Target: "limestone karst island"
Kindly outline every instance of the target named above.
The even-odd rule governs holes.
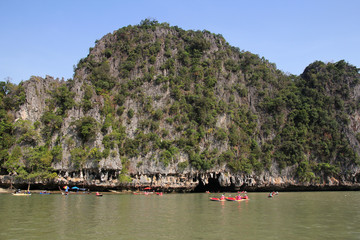
[[[233,191],[304,190],[345,190],[360,189],[360,121],[360,78],[359,69],[343,60],[335,63],[313,62],[299,76],[284,73],[265,58],[229,45],[221,35],[205,31],[184,30],[176,26],[145,19],[139,25],[123,27],[97,40],[87,56],[79,61],[74,70],[73,78],[65,81],[49,76],[44,78],[35,76],[17,85],[7,82],[1,82],[0,105],[0,187],[26,188],[30,183],[32,189],[56,189],[60,186],[83,186],[95,190],[132,190],[149,187],[171,192]]]

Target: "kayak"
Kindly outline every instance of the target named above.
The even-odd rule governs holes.
[[[31,192],[30,194],[26,193],[14,193],[11,195],[16,196],[31,196]]]
[[[225,199],[228,201],[237,201],[238,202],[246,200],[245,198],[239,199],[238,199],[231,197],[226,197]]]
[[[228,201],[235,201],[236,199],[232,197],[226,197],[225,199]]]
[[[41,192],[38,194],[47,195],[52,193],[48,192],[43,191],[45,192]]]
[[[220,202],[227,201],[225,199],[217,198],[210,198],[210,201],[222,201]]]

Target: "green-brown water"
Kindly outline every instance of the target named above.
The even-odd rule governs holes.
[[[325,192],[281,193],[274,198],[267,198],[267,193],[248,193],[250,200],[241,202],[215,202],[209,201],[209,197],[215,196],[219,198],[219,194],[165,194],[161,196],[154,195],[150,196],[140,195],[107,194],[102,197],[97,197],[93,194],[89,195],[77,195],[63,196],[58,194],[48,195],[33,194],[27,197],[13,196],[9,194],[0,194],[0,240],[13,239],[184,239],[293,239],[360,239],[360,192]],[[233,192],[225,195],[235,195]]]

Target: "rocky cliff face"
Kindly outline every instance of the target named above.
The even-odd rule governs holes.
[[[275,65],[255,55],[230,46],[221,35],[215,35],[206,31],[185,31],[180,28],[145,20],[139,25],[122,28],[101,38],[90,51],[88,56],[80,61],[72,79],[65,82],[49,77],[44,78],[33,77],[23,84],[27,100],[14,112],[15,122],[28,121],[32,127],[27,128],[20,124],[16,125],[17,144],[22,150],[22,162],[26,165],[30,160],[28,147],[45,150],[51,158],[51,165],[59,175],[52,182],[56,184],[82,184],[96,188],[134,189],[143,186],[148,186],[177,191],[288,189],[323,189],[358,188],[360,180],[359,161],[359,76],[358,69],[344,62],[326,64],[319,62],[312,63],[301,76],[289,76],[276,69]],[[21,137],[32,131],[37,138],[26,139]],[[8,184],[12,177],[2,177],[2,184]],[[9,151],[10,157],[14,155],[15,144]],[[33,181],[48,182],[44,179]]]

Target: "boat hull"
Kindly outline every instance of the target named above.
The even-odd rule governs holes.
[[[31,196],[31,192],[30,194],[22,193],[14,193],[11,195],[16,196]]]
[[[210,201],[217,201],[222,202],[227,201],[225,199],[215,198],[210,198]]]
[[[226,200],[229,201],[235,201],[238,202],[246,200],[244,199],[238,199],[230,197],[227,197]]]

